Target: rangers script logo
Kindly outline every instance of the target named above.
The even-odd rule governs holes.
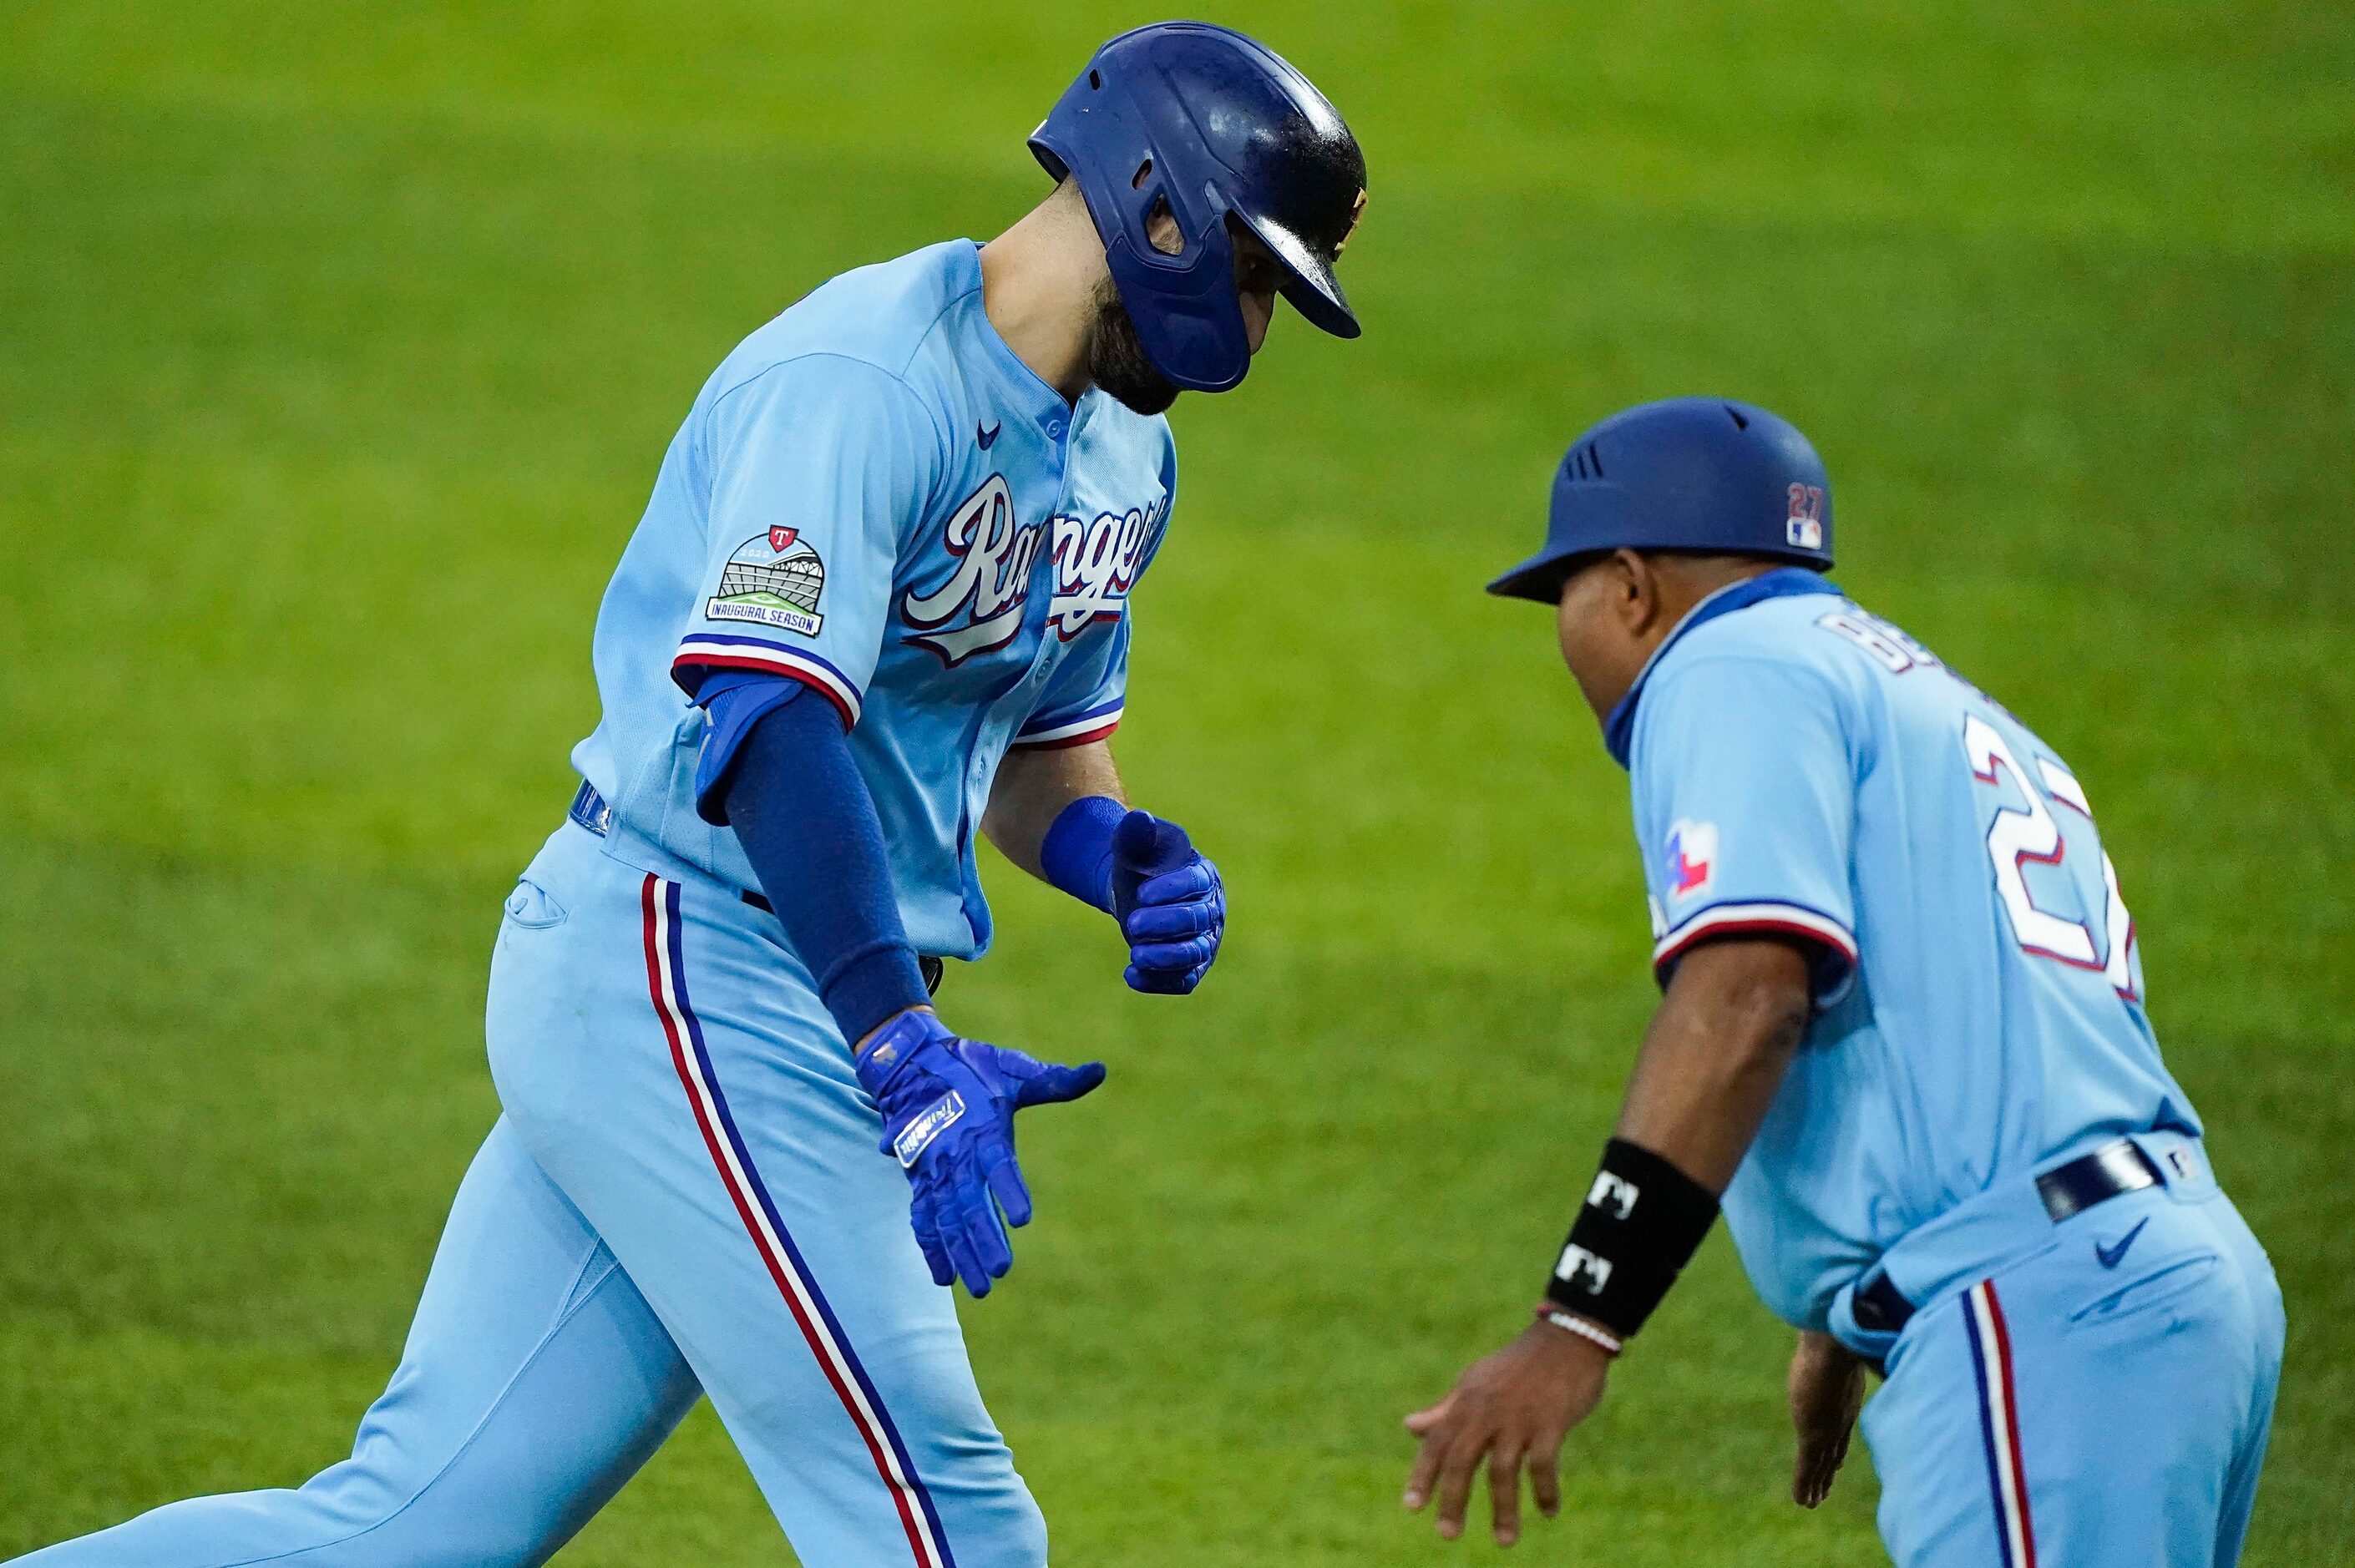
[[[1143,566],[1149,541],[1155,536],[1168,504],[1166,496],[1150,514],[1134,508],[1123,514],[1100,513],[1092,523],[1061,514],[1054,518],[1053,561],[1056,581],[1050,620],[1058,635],[1067,642],[1093,622],[1118,620],[1124,609],[1126,597]]]
[[[1166,496],[1154,509],[1100,514],[1092,521],[1059,514],[1045,524],[1022,524],[1016,518],[1010,492],[1002,477],[993,474],[953,513],[943,527],[943,543],[957,565],[945,581],[927,594],[911,590],[901,599],[900,615],[911,630],[910,640],[926,645],[950,666],[1011,643],[1021,629],[1033,567],[1051,524],[1052,592],[1047,623],[1066,642],[1095,622],[1118,620],[1167,505]]]
[[[950,516],[943,528],[943,544],[958,565],[946,581],[930,594],[907,593],[901,603],[901,616],[913,630],[911,640],[925,644],[953,667],[975,654],[1004,646],[1019,631],[1030,568],[1039,547],[1041,527],[1016,522],[1010,493],[1003,478],[994,473]]]

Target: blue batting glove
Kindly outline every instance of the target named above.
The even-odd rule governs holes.
[[[928,1010],[911,1009],[889,1021],[865,1041],[854,1059],[858,1078],[881,1108],[886,1131],[879,1149],[898,1158],[912,1187],[911,1223],[936,1284],[945,1287],[960,1277],[974,1298],[985,1297],[1013,1263],[1005,1224],[1025,1225],[1032,1216],[1032,1201],[1015,1158],[1011,1116],[1021,1107],[1075,1099],[1093,1090],[1107,1075],[1101,1062],[1074,1067],[1042,1063],[1024,1053],[956,1036]]]
[[[1187,994],[1197,986],[1214,960],[1223,936],[1226,914],[1222,883],[1215,864],[1194,850],[1182,828],[1141,810],[1129,811],[1114,833],[1112,879],[1114,913],[1132,949],[1124,978],[1131,989],[1146,993]]]

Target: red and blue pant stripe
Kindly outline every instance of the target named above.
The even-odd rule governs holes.
[[[687,991],[679,885],[648,874],[641,887],[649,991],[666,1035],[674,1065],[720,1179],[755,1248],[812,1353],[861,1437],[896,1510],[918,1568],[955,1568],[937,1510],[886,1407],[786,1228],[730,1110]]]
[[[2003,1568],[2036,1568],[2037,1558],[2027,1478],[2021,1456],[2016,1383],[2009,1329],[1994,1283],[1987,1279],[1966,1293],[1964,1322],[1968,1336],[1979,1397],[1981,1428]]]

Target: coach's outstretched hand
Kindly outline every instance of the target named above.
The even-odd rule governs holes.
[[[858,1080],[880,1106],[886,1132],[879,1148],[899,1160],[912,1185],[911,1225],[937,1285],[947,1286],[960,1277],[974,1298],[985,1297],[1013,1263],[1006,1224],[1019,1227],[1030,1220],[1033,1203],[1015,1157],[1012,1118],[1018,1108],[1076,1099],[1093,1090],[1107,1075],[1102,1063],[1066,1066],[1040,1062],[1024,1053],[956,1036],[927,1008],[914,1008],[895,1016],[859,1044],[854,1059]]]
[[[1112,874],[1113,911],[1132,950],[1124,979],[1132,989],[1144,993],[1185,994],[1195,989],[1214,960],[1223,936],[1226,911],[1221,880],[1216,865],[1195,850],[1183,829],[1143,810],[1131,810],[1119,823],[1114,833]]]
[[[1508,1345],[1469,1367],[1445,1399],[1406,1418],[1405,1425],[1422,1443],[1401,1499],[1408,1510],[1420,1511],[1437,1492],[1437,1533],[1451,1541],[1462,1534],[1475,1475],[1486,1459],[1494,1536],[1498,1545],[1510,1546],[1520,1537],[1520,1471],[1527,1463],[1532,1496],[1540,1512],[1550,1519],[1560,1509],[1559,1452],[1567,1433],[1592,1413],[1603,1395],[1611,1357],[1596,1344],[1540,1319]]]

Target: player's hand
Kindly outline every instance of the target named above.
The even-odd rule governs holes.
[[[1527,1463],[1532,1496],[1541,1514],[1552,1518],[1560,1509],[1559,1451],[1566,1433],[1591,1414],[1602,1396],[1611,1359],[1600,1346],[1540,1319],[1502,1350],[1473,1364],[1444,1400],[1406,1418],[1405,1425],[1422,1443],[1401,1499],[1406,1510],[1419,1512],[1436,1491],[1436,1531],[1444,1539],[1456,1539],[1462,1531],[1475,1472],[1486,1458],[1495,1540],[1506,1547],[1519,1539],[1520,1470]]]
[[[1023,1053],[955,1036],[928,1008],[914,1008],[897,1015],[859,1044],[854,1059],[859,1081],[882,1108],[885,1132],[880,1150],[899,1159],[912,1186],[911,1225],[937,1285],[947,1286],[960,1277],[975,1298],[983,1298],[1013,1264],[1006,1225],[1024,1226],[1032,1216],[1032,1201],[1015,1157],[1012,1117],[1024,1107],[1078,1099],[1106,1077],[1101,1062],[1072,1067],[1043,1063]]]
[[[1146,993],[1185,994],[1194,990],[1213,961],[1223,937],[1226,914],[1222,884],[1216,865],[1195,851],[1183,829],[1142,810],[1131,810],[1114,831],[1112,880],[1114,912],[1132,949],[1124,978],[1131,989]]]
[[[1846,1457],[1864,1392],[1864,1362],[1826,1333],[1802,1333],[1788,1372],[1787,1395],[1797,1442],[1793,1475],[1792,1498],[1801,1507],[1814,1509],[1825,1499]]]

